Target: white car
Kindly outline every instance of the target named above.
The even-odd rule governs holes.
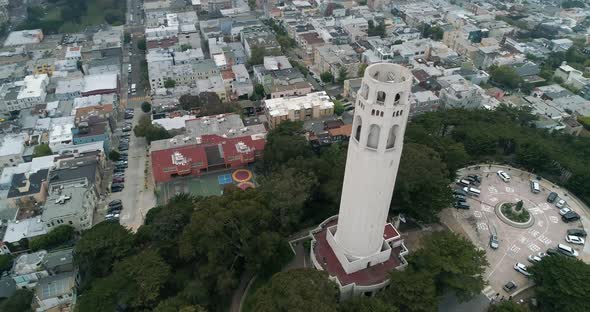
[[[511,178],[507,173],[501,170],[497,171],[497,174],[500,178],[501,179],[505,182],[509,182]]]
[[[527,277],[531,275],[528,271],[526,265],[518,262],[514,265],[514,269]]]
[[[566,241],[569,243],[573,244],[584,245],[585,241],[584,238],[572,235],[567,235],[566,237]]]
[[[538,257],[542,259],[543,258],[549,255],[545,252],[539,252],[537,255]]]
[[[564,215],[571,211],[572,211],[569,207],[565,207],[565,208],[560,209],[559,214],[563,216]]]
[[[555,206],[558,208],[563,208],[565,206],[566,202],[565,200],[561,199],[559,200],[555,203]]]
[[[536,255],[531,255],[528,257],[528,261],[532,263],[536,263],[541,261],[543,259]]]

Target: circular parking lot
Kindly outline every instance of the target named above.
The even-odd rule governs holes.
[[[577,245],[566,242],[567,229],[582,228],[586,225],[587,231],[589,222],[587,208],[565,190],[543,179],[539,180],[533,174],[509,167],[483,165],[465,168],[459,171],[459,179],[472,175],[477,175],[480,181],[470,185],[479,190],[481,194],[468,194],[465,200],[470,209],[449,209],[445,214],[450,214],[454,224],[451,228],[459,229],[472,240],[475,245],[485,250],[489,264],[484,277],[490,282],[483,293],[489,298],[507,298],[530,285],[528,278],[523,274],[515,270],[515,263],[521,263],[528,267],[532,264],[528,256],[535,256],[561,244],[569,245],[579,253],[578,258],[590,260],[590,251],[588,245]],[[504,203],[515,204],[522,200],[522,207],[527,210],[531,217],[529,222],[515,223],[500,215],[500,206]],[[579,214],[581,218],[567,223],[562,220],[562,215],[556,205],[561,200],[565,201],[564,206]],[[504,290],[503,286],[512,280],[518,287],[509,292]],[[497,238],[497,248],[490,247],[490,239],[494,234]],[[558,196],[553,203],[547,201],[548,197],[554,191]],[[530,181],[537,181],[539,189],[534,192]],[[497,175],[499,170],[504,171],[508,178]],[[463,189],[462,185],[454,184],[453,189]]]

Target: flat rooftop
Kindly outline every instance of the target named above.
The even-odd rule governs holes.
[[[220,136],[225,135],[228,137],[245,136],[267,133],[265,127],[261,124],[256,124],[248,126],[245,126],[239,115],[235,114],[221,114],[214,116],[207,116],[199,118],[187,120],[186,123],[186,132],[188,135],[197,137],[199,136],[215,134]]]

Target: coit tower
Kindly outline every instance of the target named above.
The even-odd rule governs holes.
[[[348,148],[346,166],[337,226],[333,240],[328,241],[347,273],[351,273],[385,261],[382,255],[384,240],[384,228],[387,218],[403,147],[403,139],[410,109],[408,101],[411,90],[412,75],[409,69],[396,64],[382,63],[368,66],[365,71],[361,87],[357,96],[352,132]]]

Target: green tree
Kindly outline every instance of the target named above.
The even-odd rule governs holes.
[[[266,197],[266,201],[272,212],[275,222],[280,225],[281,231],[286,234],[296,230],[302,218],[304,206],[310,198],[312,194],[312,189],[316,187],[317,181],[314,176],[311,176],[294,168],[281,168],[274,171],[267,177],[261,178],[262,192]]]
[[[81,238],[75,246],[74,259],[81,272],[84,284],[90,282],[95,278],[107,276],[111,271],[115,262],[120,260],[131,253],[133,250],[133,237],[129,230],[117,223],[111,222],[103,222],[82,233]]]
[[[344,113],[345,109],[345,108],[341,101],[337,100],[333,100],[334,106],[334,113],[339,116],[340,116]]]
[[[336,284],[329,280],[326,272],[312,269],[295,269],[278,273],[272,277],[268,284],[257,290],[253,298],[253,311],[263,312],[290,311],[306,311],[329,312],[336,311],[337,307],[338,290]]]
[[[385,25],[384,23],[377,23],[377,26],[373,20],[369,20],[368,23],[368,36],[373,37],[373,36],[384,37],[386,32]]]
[[[321,73],[320,77],[322,81],[322,82],[327,83],[332,83],[334,80],[334,78],[331,72],[327,71],[322,73]]]
[[[167,88],[174,88],[176,85],[176,81],[172,79],[169,78],[164,81],[164,87]]]
[[[265,147],[265,152],[263,155],[263,164],[269,173],[269,169],[279,166],[292,159],[299,157],[307,158],[312,155],[311,147],[304,135],[303,123],[300,121],[283,121],[275,129],[271,130],[267,136],[267,141]]]
[[[41,157],[46,156],[53,155],[53,151],[51,149],[48,145],[49,144],[39,144],[34,147],[33,154],[33,158]]]
[[[168,139],[172,137],[170,133],[165,129],[159,125],[152,123],[150,116],[145,115],[140,118],[138,124],[134,128],[134,134],[138,137],[145,137],[149,145],[153,141],[159,140]]]
[[[485,251],[478,249],[472,242],[457,234],[449,231],[443,231],[430,234],[424,238],[423,246],[407,259],[411,267],[417,271],[424,272],[428,272],[432,274],[434,283],[439,294],[448,291],[453,291],[459,299],[465,301],[480,293],[484,286],[485,282],[482,276],[488,263],[485,256]]]
[[[340,66],[338,72],[338,76],[337,80],[340,85],[341,85],[345,82],[344,81],[348,79],[348,72],[345,66]]]
[[[192,47],[190,44],[182,44],[180,48],[180,49],[182,52],[186,51],[193,48]]]
[[[557,257],[546,257],[540,262],[533,265],[530,269],[535,286],[534,290],[539,303],[539,311],[562,311],[566,312],[583,311],[587,310],[588,302],[587,294],[590,293],[590,265],[574,258],[555,256]]]
[[[145,51],[147,46],[146,39],[144,38],[140,38],[137,42],[137,48],[140,50]]]
[[[131,43],[132,39],[131,34],[126,32],[125,31],[124,38],[124,43],[129,44],[127,43]]]
[[[511,67],[506,65],[498,66],[493,65],[489,67],[488,71],[490,74],[490,79],[494,82],[498,84],[503,87],[511,89],[516,89],[524,83],[523,79],[519,76],[515,69]]]
[[[113,161],[118,161],[120,158],[120,154],[119,152],[115,150],[111,150],[109,153],[109,159]]]
[[[75,229],[68,225],[59,225],[46,234],[32,238],[29,243],[29,248],[33,251],[41,250],[43,249],[48,250],[56,248],[61,246],[73,240],[75,236]]]
[[[358,297],[347,301],[341,302],[338,309],[339,312],[399,312],[399,310],[396,306],[386,303],[380,298],[374,298]]]
[[[437,215],[442,209],[450,207],[452,200],[451,191],[448,185],[450,183],[448,171],[445,164],[440,158],[437,152],[426,146],[420,144],[410,143],[406,143],[403,149],[397,180],[394,190],[394,195],[392,201],[392,206],[400,208],[403,212],[412,217],[425,222],[434,222],[438,219]]]
[[[427,271],[416,271],[410,268],[404,271],[392,271],[390,279],[391,281],[390,288],[379,294],[379,298],[393,306],[399,307],[400,311],[407,312],[426,312],[437,311],[439,299],[437,293],[432,274]]]
[[[0,255],[0,276],[1,276],[3,272],[8,271],[12,268],[13,260],[13,256],[9,254],[3,254],[5,255]]]
[[[359,77],[363,77],[365,71],[368,66],[369,65],[365,63],[361,63],[358,68],[358,71],[357,76]]]
[[[517,304],[513,301],[507,300],[490,306],[490,307],[487,312],[526,312],[530,311],[525,307],[527,306]]]
[[[254,89],[253,95],[252,95],[251,99],[255,101],[259,100],[264,99],[265,93],[264,86],[261,84],[255,84]]]
[[[263,64],[264,60],[264,56],[266,56],[266,50],[264,47],[258,46],[254,46],[251,50],[251,54],[248,63],[251,66],[256,65]]]
[[[32,311],[31,306],[32,301],[33,297],[33,293],[27,289],[17,289],[15,293],[4,301],[0,302],[0,311],[7,312],[27,312]]]
[[[150,103],[148,102],[144,102],[141,104],[141,108],[144,113],[148,113],[150,112],[152,107]]]

